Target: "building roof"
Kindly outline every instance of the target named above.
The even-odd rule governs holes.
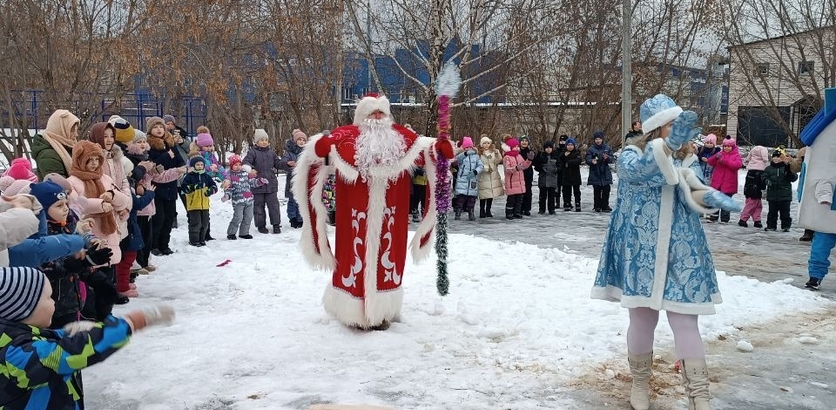
[[[830,26],[817,28],[810,30],[798,32],[770,38],[761,39],[734,45],[728,46],[727,49],[731,50],[735,48],[754,45],[755,44],[788,38],[791,38],[796,36],[808,34],[820,31],[832,30],[836,31],[836,25],[832,25]]]

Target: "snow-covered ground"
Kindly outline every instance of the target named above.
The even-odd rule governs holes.
[[[180,228],[173,232],[173,256],[153,258],[160,270],[137,281],[141,297],[116,310],[116,314],[155,303],[169,303],[177,309],[178,321],[171,327],[150,329],[137,335],[122,352],[83,373],[89,409],[305,409],[315,403],[378,404],[400,409],[583,409],[605,407],[596,398],[601,380],[620,381],[626,347],[627,312],[615,304],[588,299],[598,258],[559,246],[497,240],[516,230],[529,237],[544,236],[529,225],[490,220],[495,239],[470,234],[480,223],[456,222],[450,240],[450,295],[442,298],[435,292],[434,258],[419,265],[407,262],[403,319],[384,332],[362,332],[348,329],[324,314],[320,299],[330,273],[308,269],[298,250],[299,231],[287,228],[281,235],[255,235],[255,240],[223,240],[232,207],[213,198],[211,215],[214,240],[205,248],[188,247],[184,214],[181,209]],[[835,307],[832,301],[780,281],[770,283],[718,272],[723,301],[716,315],[700,318],[705,340],[725,339],[733,343],[753,336],[745,332],[794,315],[817,316]],[[602,238],[601,224],[577,224],[570,230],[575,242],[599,244]],[[673,352],[673,338],[663,316],[657,332],[657,351]],[[681,395],[668,404],[681,409]],[[586,212],[582,218],[607,217]],[[628,408],[623,399],[612,408]],[[745,397],[768,394],[755,390]],[[824,335],[832,338],[836,329]]]

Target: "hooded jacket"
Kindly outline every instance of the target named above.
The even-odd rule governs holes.
[[[728,153],[722,151],[707,159],[708,165],[713,166],[714,170],[711,179],[711,186],[725,194],[730,195],[737,193],[738,189],[738,171],[742,168],[743,162],[739,153],[739,149],[734,140],[729,139],[723,142],[724,145],[730,145],[733,149]]]

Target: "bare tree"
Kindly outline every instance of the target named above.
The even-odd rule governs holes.
[[[723,4],[725,13],[724,26],[725,39],[730,45],[731,80],[730,107],[758,107],[778,124],[794,143],[798,144],[797,135],[806,123],[823,104],[823,89],[836,85],[836,65],[833,60],[836,55],[836,3],[829,1],[794,0],[790,1],[772,0],[756,0],[752,1],[726,0]],[[738,129],[738,116],[744,113],[730,112],[729,124],[732,132]]]

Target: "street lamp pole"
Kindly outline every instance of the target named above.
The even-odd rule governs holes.
[[[631,93],[632,81],[632,72],[631,65],[632,61],[631,50],[631,20],[632,16],[631,9],[631,0],[623,0],[622,16],[623,20],[622,25],[622,91],[621,95],[622,99],[622,126],[621,133],[622,137],[621,142],[622,149],[625,145],[625,139],[632,122],[632,97]]]

